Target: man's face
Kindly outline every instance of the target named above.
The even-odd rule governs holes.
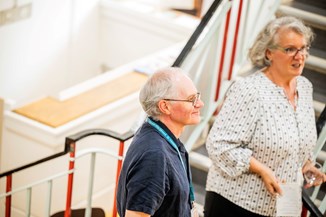
[[[200,100],[200,96],[196,88],[193,83],[188,77],[184,76],[180,76],[177,80],[177,84],[179,92],[180,93],[176,95],[175,99],[184,100],[186,101],[174,101],[170,102],[171,106],[171,111],[170,118],[173,123],[182,127],[187,125],[191,125],[198,124],[201,119],[200,114],[200,110],[205,104]]]

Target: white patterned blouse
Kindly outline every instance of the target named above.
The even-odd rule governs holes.
[[[209,134],[206,145],[210,158],[213,162],[208,174],[206,190],[216,192],[232,202],[252,212],[267,216],[276,216],[276,200],[268,192],[259,176],[249,172],[249,160],[251,156],[272,169],[278,179],[293,182],[298,181],[298,170],[306,160],[312,157],[312,150],[316,143],[316,131],[312,95],[312,85],[307,79],[301,76],[297,77],[297,89],[298,97],[296,110],[290,105],[282,88],[276,85],[266,77],[264,73],[259,71],[233,84],[227,94],[225,101]]]

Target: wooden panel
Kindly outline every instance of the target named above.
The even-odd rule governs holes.
[[[64,101],[59,101],[51,97],[47,97],[14,110],[14,112],[52,127],[58,127],[81,116],[93,111],[107,104],[140,90],[141,86],[148,80],[146,75],[134,72],[130,72],[107,83]]]

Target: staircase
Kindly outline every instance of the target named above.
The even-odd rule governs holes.
[[[276,16],[288,15],[297,17],[303,20],[308,25],[311,27],[316,35],[315,39],[310,50],[310,55],[306,62],[306,65],[303,74],[306,77],[312,82],[314,89],[313,95],[316,117],[317,119],[325,106],[326,100],[326,30],[326,0],[283,0],[276,14]],[[205,147],[205,138],[202,138],[198,143],[190,154],[190,161],[192,170],[194,187],[195,188],[196,200],[199,205],[200,210],[203,208],[200,206],[204,204],[205,196],[205,189],[207,173],[211,163]],[[317,157],[317,161],[322,162],[326,161],[326,147],[325,144],[322,150]],[[317,199],[322,199],[325,197],[326,187],[325,183],[321,189],[321,193]]]

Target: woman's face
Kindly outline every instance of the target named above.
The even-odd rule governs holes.
[[[307,57],[306,50],[307,46],[305,37],[303,35],[299,34],[292,30],[284,28],[280,28],[276,36],[275,40],[276,42],[275,49],[268,50],[266,54],[271,62],[270,69],[273,73],[278,73],[282,77],[286,79],[290,79],[297,76],[301,75]]]

